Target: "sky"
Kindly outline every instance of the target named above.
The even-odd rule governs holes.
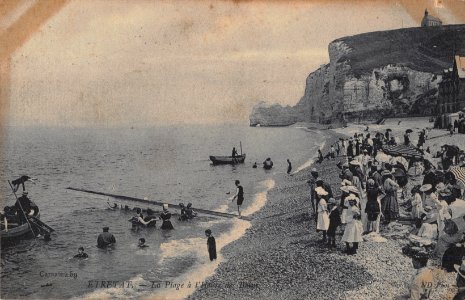
[[[13,126],[96,126],[105,127],[183,124],[247,123],[252,108],[260,101],[285,105],[295,105],[303,95],[307,76],[321,65],[329,62],[327,47],[332,40],[345,36],[366,32],[418,26],[427,1],[432,14],[440,17],[446,24],[461,23],[464,17],[457,13],[457,7],[465,7],[462,0],[359,1],[124,1],[77,0],[68,2],[39,26],[29,28],[30,33],[12,53],[9,59],[9,87],[6,123]],[[0,5],[0,33],[16,22],[35,2],[21,0],[22,4],[2,15]]]

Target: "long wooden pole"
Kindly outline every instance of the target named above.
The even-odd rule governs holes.
[[[177,209],[181,209],[178,205],[170,204],[157,201],[153,200],[148,200],[132,197],[107,193],[88,190],[78,188],[68,187],[65,189],[81,192],[98,195],[108,196],[113,198],[122,200],[131,201],[147,204],[159,206],[163,206],[163,204],[168,204],[168,208],[169,207]],[[196,212],[223,217],[230,218],[234,218],[239,217],[235,214],[232,214],[202,209],[192,207]],[[249,220],[251,218],[243,217],[241,219]]]
[[[10,181],[8,180],[9,185],[13,192],[17,201],[18,202],[22,212],[25,218],[27,223],[28,223],[29,227],[34,235],[34,237],[38,237],[37,236],[34,231],[31,224],[30,223],[28,219],[27,215],[24,210],[20,201],[19,201],[15,191],[14,190],[12,185]]]
[[[242,157],[242,145],[240,140],[240,145],[241,155]]]

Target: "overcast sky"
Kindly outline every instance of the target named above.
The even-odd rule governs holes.
[[[327,50],[328,43],[336,38],[365,32],[417,26],[424,10],[420,0],[417,11],[401,1],[338,1],[289,2],[285,1],[179,1],[80,1],[70,2],[44,24],[12,57],[9,123],[15,125],[87,126],[149,126],[158,124],[197,123],[248,122],[248,116],[253,106],[259,101],[295,105],[303,94],[307,75],[329,60]],[[439,16],[447,23],[458,23],[460,19],[439,1],[429,1],[437,6],[431,13]],[[4,19],[0,26],[7,26],[11,20]]]

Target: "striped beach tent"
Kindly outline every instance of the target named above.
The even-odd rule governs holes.
[[[450,170],[454,175],[457,181],[461,183],[464,187],[465,185],[465,167],[451,167]]]
[[[406,158],[410,158],[415,157],[419,158],[423,156],[421,152],[416,148],[413,146],[401,144],[397,145],[389,145],[383,146],[383,149],[385,153],[395,156],[402,156]]]

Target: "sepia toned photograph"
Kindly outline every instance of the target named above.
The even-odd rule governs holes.
[[[0,299],[404,299],[465,300],[465,0],[0,0],[0,214],[1,260]]]

